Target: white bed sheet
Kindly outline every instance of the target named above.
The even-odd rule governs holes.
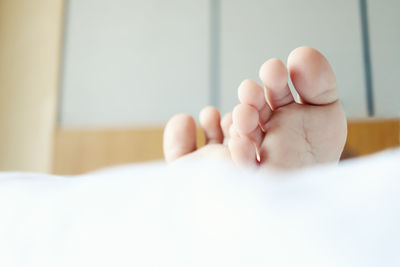
[[[228,164],[205,161],[188,162],[168,166],[162,163],[122,166],[80,176],[68,177],[20,173],[0,173],[0,266],[222,266],[400,266],[400,148],[361,159],[347,161],[338,165],[326,165],[288,173],[269,171],[261,173],[236,168]]]

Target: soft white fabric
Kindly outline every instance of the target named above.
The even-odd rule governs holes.
[[[260,173],[236,168],[228,164],[204,161],[188,162],[167,166],[161,163],[126,166],[73,177],[61,177],[37,174],[0,173],[0,266],[183,266],[342,266],[400,266],[400,150],[393,150],[371,157],[345,162],[337,166],[321,166],[291,173],[269,172]]]

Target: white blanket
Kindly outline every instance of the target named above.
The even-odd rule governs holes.
[[[159,163],[125,166],[74,177],[61,177],[37,174],[0,173],[0,266],[177,266],[247,266],[342,266],[400,266],[400,149],[361,159],[345,162],[337,166],[321,166],[289,173],[271,171],[260,173],[249,170],[238,169],[226,163],[206,162],[189,162],[167,166]]]

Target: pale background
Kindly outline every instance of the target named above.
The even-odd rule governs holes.
[[[38,0],[34,1],[18,0],[0,0],[0,170],[48,171],[52,169],[52,158],[54,129],[56,121],[60,68],[60,48],[62,44],[61,34],[63,22],[63,0]]]
[[[110,1],[100,0],[69,0],[67,7],[67,12],[60,112],[59,116],[61,127],[119,126],[124,125],[156,125],[164,122],[175,113],[184,112],[197,116],[199,110],[206,105],[214,104],[224,112],[231,110],[237,102],[236,88],[245,77],[257,80],[258,67],[269,57],[278,57],[285,61],[291,50],[302,45],[312,46],[324,53],[331,62],[337,76],[340,96],[347,115],[352,118],[367,117],[366,91],[359,0],[326,1],[314,0],[297,1],[289,0],[275,1],[253,0],[218,1],[200,0],[159,0],[141,1],[119,0]],[[373,1],[368,2],[375,115],[381,117],[394,117],[400,115],[400,91],[396,88],[400,57],[396,50],[400,45],[400,17],[396,15],[400,8],[400,2],[395,0]],[[216,22],[212,20],[213,12],[218,12],[217,44],[211,40]],[[219,2],[219,10],[215,10],[215,2]],[[209,74],[214,70],[216,77]]]
[[[374,111],[374,118],[368,118],[367,87],[364,54],[365,43],[363,39],[360,6],[361,0],[324,1],[320,0],[284,0],[280,1],[244,0],[108,0],[0,0],[0,171],[31,171],[65,173],[80,173],[109,165],[159,159],[163,158],[161,149],[163,126],[169,117],[179,112],[186,112],[196,117],[202,106],[213,104],[226,113],[236,105],[236,88],[245,77],[258,80],[257,73],[261,64],[270,57],[278,57],[285,61],[290,50],[302,44],[318,48],[331,62],[337,75],[340,96],[349,120],[348,142],[351,156],[371,153],[400,144],[400,92],[397,79],[400,73],[398,48],[400,44],[400,0],[366,0],[368,16]]]

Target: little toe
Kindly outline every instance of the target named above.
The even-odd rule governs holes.
[[[270,105],[273,111],[278,108],[289,104],[295,101],[288,85],[288,73],[286,68],[282,61],[278,59],[274,58],[265,62],[261,67],[259,73],[260,78],[262,81],[266,90],[266,96]]]
[[[171,118],[168,122],[164,130],[163,143],[163,149],[165,158],[167,162],[173,161],[183,156],[196,150],[196,124],[194,120],[190,115],[184,114],[178,114]]]
[[[226,144],[230,137],[229,130],[232,124],[232,112],[229,112],[222,117],[221,122],[221,127],[223,132],[224,138],[224,144]]]
[[[316,105],[322,105],[331,103],[338,100],[338,96],[336,86],[336,79],[333,70],[325,57],[318,51],[309,47],[299,47],[291,52],[288,58],[288,67],[290,76],[294,86],[300,97],[301,102]]]
[[[204,108],[203,108],[201,112],[200,111],[199,119],[200,125],[204,131],[206,139],[206,144],[221,144],[223,141],[223,134],[220,122],[220,114],[218,110],[214,107],[209,106]]]

